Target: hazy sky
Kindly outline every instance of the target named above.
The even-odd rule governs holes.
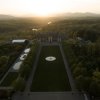
[[[100,13],[100,0],[0,0],[0,14],[8,14],[21,16],[24,15],[30,15],[45,16],[51,15],[55,13],[71,12],[87,12]]]

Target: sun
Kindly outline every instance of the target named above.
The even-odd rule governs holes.
[[[49,9],[43,8],[41,9],[36,9],[36,11],[34,11],[34,13],[36,16],[47,17],[51,15],[52,13]]]
[[[30,12],[30,13],[35,15],[38,16],[43,17],[50,16],[59,12],[63,12],[61,11],[65,9],[64,8],[63,9],[64,5],[60,3],[62,2],[60,2],[56,0],[57,1],[53,0],[41,0],[39,1],[37,0],[37,2],[35,2],[32,6],[31,3],[29,7],[25,6],[27,7],[22,9],[24,9],[28,12]]]
[[[38,16],[42,17],[56,15],[54,14],[59,14],[60,12],[60,14],[68,12],[91,12],[100,13],[100,12],[99,8],[100,10],[99,3],[100,5],[100,0],[0,0],[0,13],[3,14],[8,14],[20,16]]]
[[[44,0],[44,2],[39,2],[35,7],[34,5],[33,11],[35,15],[43,17],[49,16],[56,12],[57,11],[58,11],[55,7],[55,6],[51,4],[51,3]],[[56,10],[56,11],[55,12],[55,10]]]
[[[26,5],[22,7],[21,5],[22,12],[23,11],[32,15],[38,16],[41,17],[46,17],[51,16],[55,14],[57,14],[61,12],[64,12],[67,6],[67,10],[69,10],[71,6],[70,4],[72,3],[68,0],[67,1],[63,0],[37,0],[32,3],[31,1],[28,5],[28,2],[25,3],[24,1],[24,5]]]

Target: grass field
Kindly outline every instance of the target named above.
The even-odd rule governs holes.
[[[53,92],[66,91],[70,91],[71,89],[69,82],[69,81],[66,70],[65,71],[65,67],[62,57],[59,47],[60,46],[43,46],[42,50],[41,51],[40,56],[37,67],[34,78],[33,77],[33,81],[31,87],[31,91],[36,92]],[[56,57],[56,60],[52,62],[49,62],[44,59],[49,56],[53,56]]]

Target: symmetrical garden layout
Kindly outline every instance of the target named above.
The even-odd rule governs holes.
[[[71,89],[69,81],[65,67],[62,57],[59,46],[43,46],[40,54],[39,60],[37,66],[37,68],[35,74],[33,78],[33,81],[31,87],[31,91],[34,92],[59,92],[70,91]],[[52,61],[47,61],[46,58],[47,57],[51,56],[49,57],[53,57],[57,58],[53,61],[51,60]]]
[[[26,68],[30,67],[32,71],[28,72],[29,76],[25,83],[19,84],[18,82],[18,87],[22,87],[22,84],[26,86],[20,90],[18,93],[18,91],[12,96],[12,100],[41,100],[39,99],[48,100],[66,100],[66,98],[69,100],[84,100],[84,96],[79,92],[73,89],[74,85],[73,87],[74,82],[73,82],[71,77],[71,73],[68,72],[70,71],[67,67],[66,60],[64,56],[62,48],[60,44],[41,44],[38,49],[37,55],[35,59],[32,58],[34,58],[34,52],[32,52],[34,49],[30,48],[32,49],[31,51],[30,55],[27,60],[31,61],[33,63],[31,64],[26,61],[24,65],[20,67],[24,67],[26,64],[27,63],[28,67],[26,67]],[[18,80],[19,76],[21,77],[20,75],[20,71],[14,71],[10,70],[6,77],[4,79],[1,83],[0,86],[4,87],[8,87],[14,85],[15,80]],[[21,79],[20,81],[25,78],[19,78]],[[34,60],[34,64],[32,61]],[[28,71],[27,69],[24,71]],[[29,66],[32,65],[31,67]],[[12,66],[11,67],[12,69]]]

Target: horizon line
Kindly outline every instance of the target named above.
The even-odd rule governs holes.
[[[15,14],[17,15],[13,14],[7,13],[9,14],[5,13],[0,13],[0,15],[10,16],[15,17],[54,17],[58,15],[69,14],[76,14],[74,13],[79,14],[77,13],[84,14],[92,14],[99,15],[100,13],[90,12],[60,12],[62,13],[58,13],[46,16],[40,16],[32,14],[28,14],[28,13],[21,15]]]

